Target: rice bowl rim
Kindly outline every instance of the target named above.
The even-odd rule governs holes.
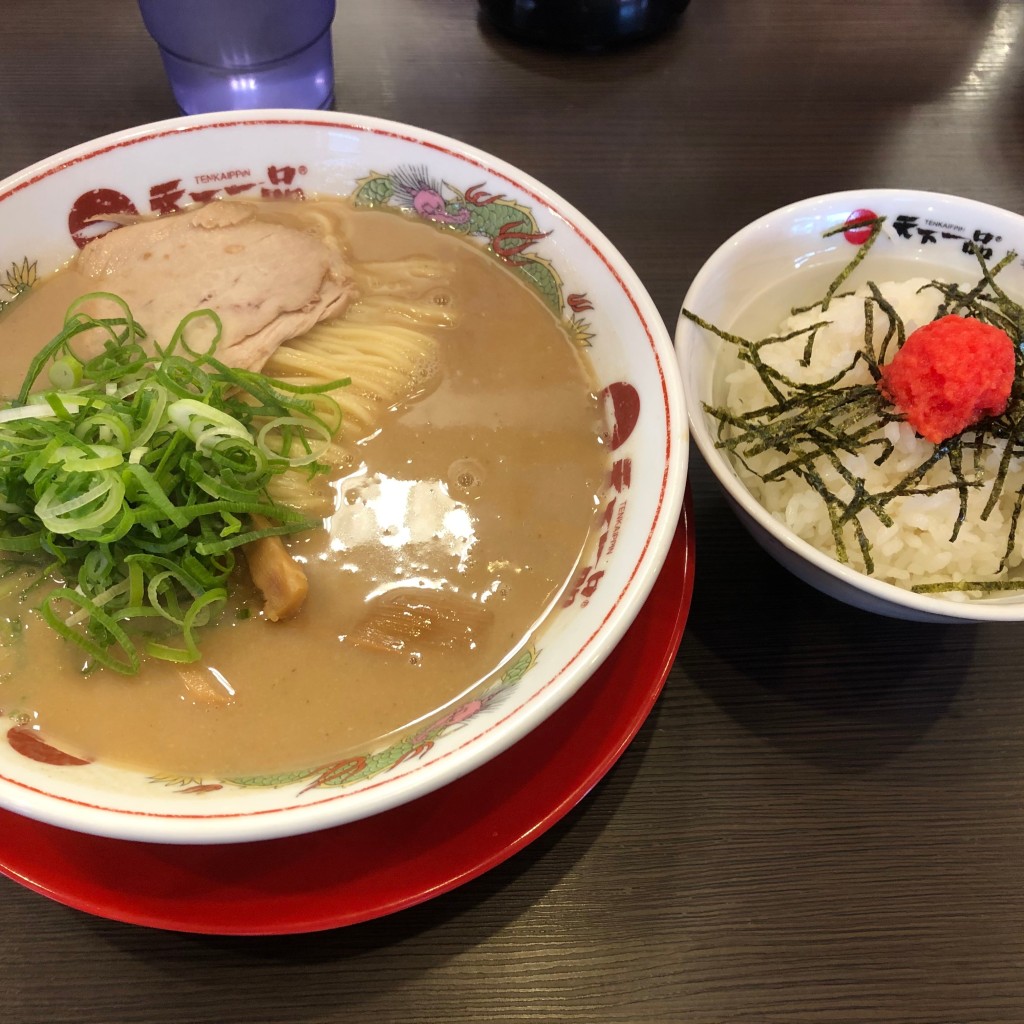
[[[709,352],[720,343],[680,314],[675,331],[675,345],[680,362],[692,439],[723,489],[752,523],[815,571],[867,596],[880,605],[893,605],[925,620],[992,621],[1024,621],[1024,591],[1014,596],[955,601],[918,593],[870,576],[840,562],[795,533],[762,505],[740,479],[723,450],[716,447],[707,416],[702,407],[707,385],[714,382],[714,372],[705,373],[703,380],[696,379],[697,370],[706,368],[703,362],[692,357],[695,344]],[[714,278],[727,272],[736,252],[761,237],[768,245],[798,218],[829,218],[831,222],[821,228],[839,226],[856,210],[901,202],[947,206],[1001,220],[1012,226],[1021,243],[1017,252],[1024,252],[1024,216],[1001,207],[947,193],[901,188],[868,188],[818,194],[772,210],[733,233],[705,260],[686,292],[682,306],[701,315],[701,301],[712,286]],[[718,355],[710,356],[708,369],[712,371]],[[835,260],[837,270],[849,260]],[[779,282],[797,271],[792,268]],[[847,600],[832,590],[833,597]]]

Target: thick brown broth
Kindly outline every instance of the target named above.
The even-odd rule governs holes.
[[[48,741],[71,752],[172,777],[265,775],[329,762],[348,752],[367,752],[389,735],[431,717],[491,674],[519,648],[571,577],[586,543],[607,469],[601,415],[584,362],[545,305],[518,279],[465,239],[384,211],[348,211],[345,229],[352,261],[385,260],[421,254],[447,261],[455,268],[449,299],[454,324],[441,329],[441,375],[434,389],[406,407],[394,410],[333,485],[338,501],[328,529],[294,539],[289,546],[310,577],[310,595],[300,616],[284,624],[226,614],[200,637],[204,661],[184,669],[153,660],[133,679],[104,670],[80,674],[81,656],[24,607],[0,607],[0,616],[23,618],[22,641],[0,652],[0,710],[35,725]],[[430,594],[439,588],[493,617],[453,643],[414,645],[398,653],[364,649],[353,639],[371,601],[395,589]],[[32,354],[57,331],[68,303],[95,284],[82,282],[72,267],[54,276],[12,307],[0,323],[0,391],[13,393]],[[260,606],[243,584],[239,602]]]

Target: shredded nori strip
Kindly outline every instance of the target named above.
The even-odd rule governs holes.
[[[769,346],[806,336],[800,365],[809,366],[817,332],[830,322],[825,315],[833,299],[853,293],[839,291],[879,237],[885,218],[878,217],[833,228],[824,237],[857,228],[871,227],[869,236],[815,304],[792,308],[791,315],[821,311],[822,319],[790,333],[753,340],[722,330],[684,307],[681,315],[735,347],[738,358],[754,367],[771,400],[768,404],[741,414],[705,402],[703,408],[719,422],[716,445],[766,484],[788,476],[801,479],[824,501],[839,562],[849,563],[849,541],[859,550],[867,575],[874,574],[874,561],[861,517],[869,514],[888,527],[894,521],[887,507],[897,498],[957,490],[960,510],[951,527],[950,542],[955,542],[968,514],[968,497],[972,490],[987,488],[987,500],[979,518],[987,520],[1000,501],[1013,460],[1024,457],[1024,307],[1012,300],[995,281],[998,274],[1018,258],[1012,251],[990,267],[977,245],[972,247],[982,275],[970,289],[934,279],[925,286],[940,293],[934,320],[950,314],[973,318],[1005,331],[1015,347],[1015,376],[1007,409],[1002,414],[984,419],[936,446],[930,456],[886,491],[873,492],[841,461],[841,453],[862,454],[876,447],[875,464],[882,465],[893,453],[894,445],[878,433],[888,424],[904,419],[876,385],[841,383],[858,362],[864,362],[877,386],[881,367],[908,337],[901,317],[872,280],[867,283],[871,295],[864,300],[864,343],[847,366],[827,380],[798,383],[764,361],[760,353]],[[1024,589],[1024,577],[987,580],[956,580],[915,585],[910,589],[923,595],[956,591],[991,594]],[[1016,495],[997,575],[1005,572],[1015,542],[1024,500],[1024,490]],[[990,480],[982,480],[976,470],[984,453],[998,443],[1005,443],[997,472]],[[840,477],[851,493],[843,498],[826,485],[819,469],[823,459]],[[749,461],[770,449],[787,457],[780,466],[762,473]],[[950,477],[945,483],[923,483],[929,471],[944,465]],[[875,351],[875,322],[879,313],[888,319],[885,335]]]

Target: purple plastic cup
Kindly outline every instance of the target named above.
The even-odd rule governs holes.
[[[244,109],[267,108],[327,109],[334,105],[334,79],[331,32],[336,0],[138,0],[143,21],[157,43],[175,99],[185,114]]]

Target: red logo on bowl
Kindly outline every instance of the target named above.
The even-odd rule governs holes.
[[[209,202],[222,196],[235,196],[249,193],[270,199],[287,197],[304,198],[297,176],[306,175],[308,168],[303,164],[295,165],[282,163],[268,165],[265,179],[254,177],[249,168],[237,168],[198,174],[191,179],[175,178],[153,184],[148,191],[148,212],[160,215],[173,213],[194,203]],[[112,188],[96,188],[81,195],[73,203],[68,216],[68,229],[78,249],[118,226],[104,218],[114,215],[139,215],[139,209],[130,197]]]
[[[110,231],[115,225],[103,219],[110,215],[137,214],[138,210],[129,197],[116,190],[108,188],[98,188],[84,193],[76,199],[68,214],[68,228],[73,240],[78,248],[82,248],[92,240]]]
[[[89,764],[89,760],[65,752],[44,741],[33,729],[27,726],[15,725],[8,730],[7,741],[12,749],[26,758],[42,763],[57,766],[79,766]]]
[[[621,457],[614,460],[611,466],[604,506],[599,523],[599,536],[590,564],[583,567],[563,600],[563,607],[570,607],[577,602],[584,607],[597,590],[604,575],[603,566],[615,547],[628,504],[628,493],[631,485],[632,461],[631,457]],[[620,448],[635,430],[641,407],[639,392],[629,382],[619,381],[609,385],[601,392],[606,404],[606,416],[610,427],[609,448],[613,452]]]
[[[640,397],[635,387],[628,382],[620,381],[608,385],[601,394],[606,402],[606,415],[612,427],[610,443],[611,450],[617,450],[631,435],[636,425],[640,410]]]
[[[877,215],[869,209],[859,209],[852,212],[844,223],[848,226],[843,234],[846,240],[853,245],[860,246],[870,237],[872,229],[872,223],[877,219]]]

